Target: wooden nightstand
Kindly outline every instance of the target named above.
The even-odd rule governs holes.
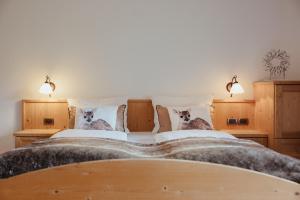
[[[60,129],[24,129],[26,130],[19,131],[14,133],[15,139],[15,147],[21,147],[26,146],[32,144],[32,142],[49,138],[50,137],[56,133],[60,131]]]
[[[245,130],[247,129],[239,130],[232,130],[226,129],[228,130],[220,130],[229,133],[236,137],[241,139],[245,139],[252,140],[263,145],[267,147],[268,145],[268,134],[266,133],[255,130]]]

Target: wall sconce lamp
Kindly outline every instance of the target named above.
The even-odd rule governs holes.
[[[237,79],[237,75],[235,75],[232,79],[232,81],[227,84],[226,87],[227,91],[230,93],[230,97],[234,96],[232,95],[235,94],[239,94],[244,93],[244,90],[242,86],[238,83]]]
[[[51,81],[49,76],[47,74],[46,79],[46,80],[42,85],[39,90],[40,93],[44,94],[49,95],[50,98],[53,92],[54,92],[56,87],[54,83],[52,82]]]

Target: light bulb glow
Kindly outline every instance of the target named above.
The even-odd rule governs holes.
[[[242,86],[238,83],[233,83],[231,89],[230,90],[230,94],[240,94],[244,93],[244,90]]]
[[[53,93],[53,89],[49,83],[43,83],[39,90],[39,92],[43,94],[50,95]]]

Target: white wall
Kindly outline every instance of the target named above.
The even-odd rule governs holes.
[[[20,128],[20,100],[24,98],[41,98],[37,91],[46,74],[50,75],[57,84],[56,98],[131,95],[144,97],[154,95],[196,95],[212,92],[219,98],[227,97],[224,85],[235,74],[239,75],[241,83],[247,92],[241,97],[252,98],[252,82],[267,77],[262,64],[263,57],[268,50],[280,48],[288,51],[291,57],[292,65],[287,74],[288,79],[300,79],[300,0],[294,0],[104,0],[0,0],[0,151],[13,147],[12,132]]]

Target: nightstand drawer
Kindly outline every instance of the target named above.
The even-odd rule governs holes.
[[[21,147],[29,145],[36,141],[41,140],[43,140],[49,138],[56,133],[60,131],[60,129],[24,129],[26,130],[19,131],[15,133],[14,132],[15,140],[15,147]]]
[[[251,140],[263,145],[267,147],[268,145],[268,138],[264,137],[266,138],[260,137],[262,138],[256,137],[237,137],[241,139]]]
[[[267,147],[268,147],[268,135],[269,134],[265,133],[255,130],[250,130],[244,129],[246,130],[232,130],[229,129],[225,130],[221,130],[228,133],[240,139],[251,140],[263,145]]]
[[[15,139],[15,146],[16,148],[30,145],[34,142],[40,140],[46,139],[50,137],[18,137],[18,135]]]

